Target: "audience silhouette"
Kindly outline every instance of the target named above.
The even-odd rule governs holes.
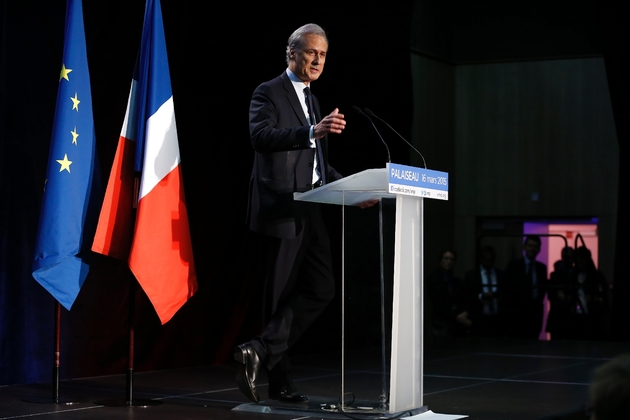
[[[552,340],[568,338],[568,331],[570,327],[570,320],[569,315],[571,311],[567,299],[566,291],[569,285],[570,279],[575,269],[574,262],[574,249],[569,246],[565,246],[561,252],[561,259],[554,263],[554,270],[550,276],[548,296],[550,307],[548,315],[547,330],[550,334]]]
[[[469,303],[467,292],[461,279],[455,276],[454,271],[457,255],[453,249],[447,249],[439,254],[438,265],[427,277],[425,283],[425,290],[427,298],[425,302],[425,315],[428,319],[427,326],[430,330],[430,338],[437,340],[464,336],[468,333],[472,323],[469,317],[468,307]]]
[[[498,337],[504,335],[503,315],[505,311],[503,297],[506,279],[504,271],[495,267],[496,255],[495,250],[492,246],[486,245],[479,249],[477,257],[477,265],[464,274],[464,282],[470,304],[470,311],[469,316],[472,322],[471,332],[477,335]]]
[[[496,267],[496,251],[492,245],[481,246],[477,253],[475,266],[465,272],[461,279],[454,274],[458,254],[452,249],[446,249],[439,254],[437,267],[425,277],[425,319],[426,337],[433,340],[461,337],[469,335],[489,337],[506,337],[544,339],[549,332],[553,340],[571,339],[584,340],[599,340],[609,338],[611,310],[611,289],[602,273],[596,267],[589,249],[584,246],[574,248],[567,246],[562,249],[560,259],[554,263],[554,269],[548,280],[546,264],[536,260],[541,248],[541,238],[537,235],[526,235],[523,244],[523,255],[508,262],[504,271]],[[550,304],[545,331],[543,331],[545,311],[545,294]]]
[[[590,250],[584,246],[580,246],[574,251],[575,266],[568,277],[568,281],[563,293],[565,304],[561,307],[566,311],[563,315],[567,317],[566,330],[566,338],[586,340],[598,340],[606,338],[608,331],[610,308],[610,290],[603,273],[596,268]]]
[[[506,327],[511,336],[519,338],[533,338],[537,339],[541,337],[544,312],[544,299],[547,288],[547,266],[543,263],[536,260],[541,248],[541,240],[539,235],[527,235],[523,244],[523,255],[510,261],[506,267],[506,289],[505,303],[508,310],[506,314],[508,323]]]

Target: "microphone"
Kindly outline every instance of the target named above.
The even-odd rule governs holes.
[[[422,154],[409,142],[392,127],[385,121],[373,113],[370,109],[364,107],[362,112],[371,120],[372,122],[371,117],[375,117],[386,125],[405,142],[414,150],[419,154],[422,159],[424,166],[425,169],[427,169],[426,164],[426,162]]]
[[[387,144],[374,124],[371,118],[372,113],[366,108],[365,107],[363,111],[358,107],[353,105],[352,108],[353,111],[358,114],[359,113],[364,115],[370,122],[371,123],[382,142],[385,146],[387,151],[388,158],[388,162],[391,163],[391,158],[389,148]],[[369,111],[369,113],[367,112],[363,112],[365,111]],[[371,113],[371,115],[368,114]]]

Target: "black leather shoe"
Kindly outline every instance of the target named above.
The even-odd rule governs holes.
[[[256,382],[260,376],[261,362],[258,355],[250,343],[245,343],[236,347],[234,351],[234,360],[239,363],[236,379],[239,388],[244,395],[249,399],[255,402],[259,402],[259,398],[256,386]]]
[[[308,402],[308,397],[300,392],[293,384],[283,386],[278,389],[269,388],[269,398],[280,401],[293,403],[304,402]]]

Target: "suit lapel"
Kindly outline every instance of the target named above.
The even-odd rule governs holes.
[[[296,115],[302,124],[303,126],[308,124],[302,107],[301,102],[297,95],[292,83],[287,75],[284,71],[281,75],[282,84],[285,90],[287,100],[293,109]],[[318,108],[316,105],[316,110]]]
[[[311,91],[312,101],[313,99],[315,117],[317,121],[317,122],[321,121],[321,115],[319,103],[317,98]]]
[[[285,71],[280,76],[287,99],[303,126],[307,126],[308,124],[301,102],[301,98],[299,99],[291,81]],[[322,170],[323,171],[322,176],[326,183],[327,161],[327,140],[325,136],[317,141],[318,144],[321,150],[322,155],[320,161],[324,162]],[[319,103],[316,97],[312,95],[314,107],[315,117],[318,122],[321,117]]]

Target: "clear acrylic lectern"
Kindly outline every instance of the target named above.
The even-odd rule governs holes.
[[[395,227],[393,269],[393,286],[391,324],[391,343],[389,359],[389,388],[381,398],[381,412],[381,418],[393,417],[402,412],[411,412],[415,414],[428,410],[423,404],[423,197],[390,193],[387,167],[363,171],[307,192],[294,194],[294,200],[341,205],[344,209],[372,199],[395,198]],[[342,379],[340,401],[344,401],[345,387],[345,355],[342,354]],[[343,225],[342,252],[345,254],[345,212],[342,208],[343,213],[342,220]],[[342,295],[345,291],[345,269],[342,268]],[[342,303],[342,319],[345,315],[345,303]],[[342,267],[345,267],[345,255],[342,254]],[[345,344],[342,337],[342,353],[345,351]]]

